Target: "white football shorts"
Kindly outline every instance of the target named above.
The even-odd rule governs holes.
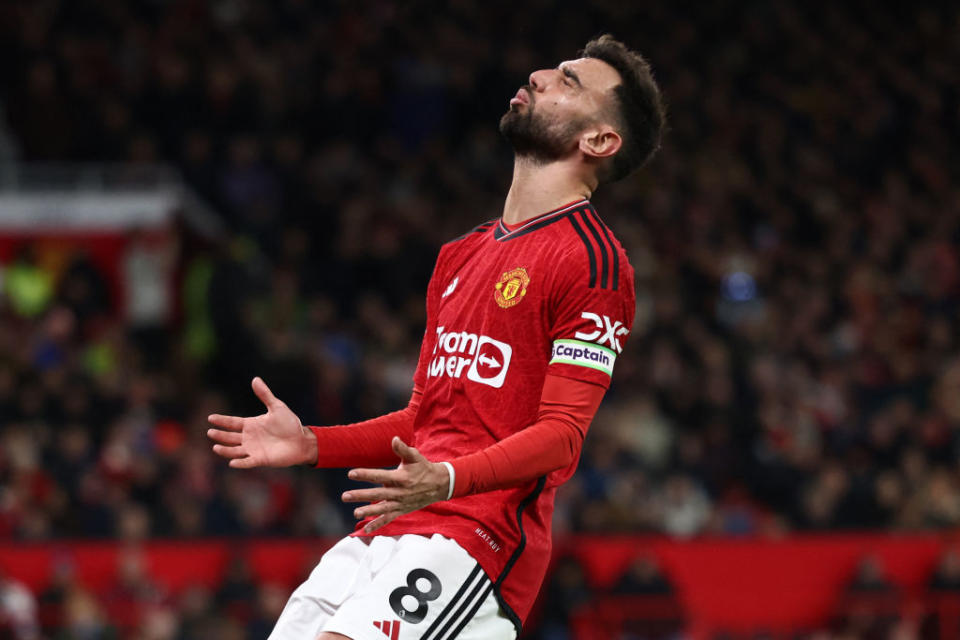
[[[410,534],[400,536],[346,537],[325,554],[305,582],[294,591],[279,618],[268,640],[315,640],[322,631],[336,632],[355,640],[512,640],[516,638],[515,626],[501,611],[490,580],[475,560],[453,540],[437,534],[430,537]]]

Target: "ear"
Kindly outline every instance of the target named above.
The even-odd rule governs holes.
[[[579,140],[579,148],[581,152],[589,158],[602,159],[610,157],[619,151],[622,145],[622,139],[620,135],[608,125],[602,125],[598,127],[591,127],[584,131]]]

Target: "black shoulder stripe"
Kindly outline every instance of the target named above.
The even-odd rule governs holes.
[[[595,252],[593,247],[579,223],[573,215],[567,217],[576,232],[580,237],[587,251],[590,271],[589,287],[596,287],[597,281],[597,268]]]
[[[502,225],[498,224],[494,230],[494,237],[498,240],[508,241],[527,234],[545,227],[558,221],[564,219],[570,215],[568,212],[564,214],[551,216],[520,230],[513,232],[504,232]]]
[[[477,226],[465,235],[468,235],[476,233],[482,233],[488,230],[495,224],[496,220],[491,220],[481,224]]]
[[[588,208],[587,210],[590,216],[600,229],[607,241],[613,260],[612,283],[612,290],[618,290],[619,278],[619,253],[607,227],[599,217],[595,210]]]
[[[469,231],[447,242],[446,244],[456,242],[476,233],[482,233],[488,231],[493,224],[495,224],[496,220],[491,220],[486,222],[485,222],[478,225]]]
[[[601,261],[601,271],[600,288],[607,288],[609,272],[608,268],[609,259],[608,255],[609,251],[608,247],[602,240],[599,232],[585,210],[581,211],[580,215],[584,224],[589,230],[596,241],[600,253]]]

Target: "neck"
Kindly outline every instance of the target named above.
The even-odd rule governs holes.
[[[595,185],[590,184],[574,171],[568,162],[560,161],[548,163],[540,163],[525,157],[516,157],[514,166],[512,182],[505,201],[502,220],[509,225],[519,224],[526,220],[574,201],[589,198]]]

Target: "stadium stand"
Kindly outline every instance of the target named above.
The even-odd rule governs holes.
[[[938,540],[921,550],[923,572],[908,574],[906,591],[865,595],[853,587],[798,633],[833,624],[838,638],[890,631],[957,637],[957,557],[948,553],[934,574],[943,539],[960,524],[960,324],[960,103],[955,66],[960,11],[950,3],[880,8],[872,3],[714,2],[689,12],[674,3],[453,1],[443,10],[380,0],[368,3],[19,0],[0,5],[0,158],[30,165],[111,163],[140,176],[166,164],[223,221],[223,229],[197,228],[183,203],[172,205],[159,231],[138,227],[66,241],[63,230],[0,229],[0,533],[6,545],[58,545],[69,538],[130,550],[113,581],[93,586],[77,580],[68,558],[53,552],[43,593],[32,595],[2,567],[0,620],[18,638],[38,637],[29,612],[35,609],[45,638],[260,638],[286,597],[273,582],[254,580],[242,554],[209,585],[173,592],[156,583],[135,552],[150,539],[259,541],[273,536],[327,539],[349,530],[353,518],[337,497],[347,485],[342,473],[299,469],[236,474],[215,461],[203,433],[208,412],[258,412],[248,381],[257,373],[310,424],[337,424],[377,415],[405,404],[423,325],[423,289],[439,244],[499,213],[511,161],[494,125],[528,71],[570,57],[587,38],[608,29],[649,55],[670,106],[670,129],[660,156],[638,177],[599,192],[594,204],[624,243],[638,276],[638,317],[609,397],[591,429],[577,476],[559,493],[555,531],[573,536],[602,534],[776,539],[802,532],[893,531]],[[580,602],[584,609],[556,619],[552,604],[527,635],[558,640],[588,626],[609,596],[569,561],[544,590],[545,602]],[[24,190],[10,165],[0,175],[0,202]],[[842,584],[869,548],[850,553]],[[657,554],[669,581],[680,575]],[[675,618],[657,613],[663,634]]]

